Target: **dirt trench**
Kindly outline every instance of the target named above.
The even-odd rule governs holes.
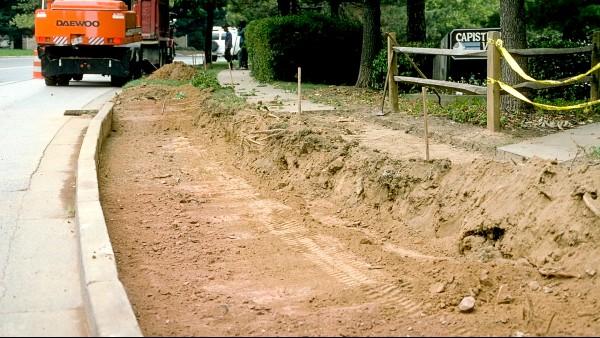
[[[333,112],[284,115],[248,108],[230,109],[211,101],[211,93],[188,86],[158,87],[149,85],[123,91],[115,108],[113,132],[107,140],[101,158],[100,182],[102,203],[118,263],[119,272],[145,335],[207,336],[274,335],[342,336],[597,335],[600,331],[598,278],[600,221],[582,199],[595,203],[600,185],[600,167],[596,163],[560,164],[548,161],[496,162],[485,154],[440,143],[431,145],[435,160],[425,161],[415,148],[421,139],[402,130],[375,124],[362,112]],[[466,312],[459,310],[459,302],[469,295],[475,299],[475,308]]]

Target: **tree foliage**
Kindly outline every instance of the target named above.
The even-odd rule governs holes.
[[[188,44],[198,49],[204,49],[205,43],[205,33],[208,28],[211,32],[213,24],[220,25],[225,24],[225,11],[224,7],[227,1],[219,0],[175,0],[173,6],[172,11],[177,19],[176,26],[176,36],[188,35]],[[207,9],[213,9],[213,23],[207,23],[209,17]]]
[[[499,26],[499,1],[477,0],[460,0],[456,1],[436,0],[426,0],[426,16],[428,40],[439,42],[444,35],[457,28],[490,28]]]
[[[33,34],[33,13],[38,2],[34,0],[7,0],[0,2],[0,36],[8,36],[14,43],[16,48],[21,48],[21,37],[25,35],[29,36]]]
[[[536,30],[551,29],[560,32],[564,40],[581,40],[590,39],[592,31],[600,29],[600,2],[597,0],[526,0],[525,4],[527,15],[527,20],[532,30]]]
[[[248,22],[254,20],[261,19],[278,15],[277,4],[277,0],[229,0],[226,7],[227,14],[226,17],[227,22],[236,25],[242,20]]]
[[[23,33],[33,34],[34,24],[34,12],[37,7],[39,7],[36,0],[17,0],[16,4],[13,7],[16,13],[14,17],[11,19],[10,24],[11,26],[15,27]]]

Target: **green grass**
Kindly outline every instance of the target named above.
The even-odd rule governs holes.
[[[451,120],[462,123],[471,123],[471,124],[483,126],[487,124],[487,108],[486,103],[480,100],[472,99],[471,100],[457,101],[450,103],[443,109],[436,105],[434,110],[438,115],[446,116]]]
[[[233,110],[240,109],[245,105],[245,99],[236,95],[230,86],[224,87],[218,86],[217,75],[221,71],[229,69],[226,62],[218,62],[216,63],[212,63],[210,68],[205,71],[201,69],[198,73],[203,75],[197,75],[195,79],[201,78],[204,88],[208,87],[213,89],[213,100],[226,107]]]
[[[594,113],[600,113],[600,106],[597,105],[585,108],[564,110],[560,111],[549,110],[545,110],[541,108],[535,108],[536,113],[541,114],[568,114],[576,116],[578,119]],[[544,98],[538,97],[534,99],[535,102],[554,106],[563,107],[575,105],[589,101],[589,99],[577,100],[567,100],[559,98],[550,100]]]
[[[596,146],[598,147],[591,147],[590,151],[590,155],[592,158],[600,160],[600,146]]]
[[[445,117],[455,122],[484,126],[487,124],[487,111],[486,102],[481,100],[475,99],[458,100],[446,104],[442,107],[438,104],[437,100],[428,100],[427,103],[428,114],[432,115]],[[423,114],[422,104],[422,100],[410,100],[403,103],[404,108],[410,113],[419,116]]]
[[[1,48],[0,51],[0,57],[13,56],[33,56],[33,50],[13,49],[7,49]]]
[[[211,67],[207,70],[204,72],[206,72],[216,79],[218,73],[224,70],[228,70],[228,66],[226,62],[217,62],[215,63],[211,63]],[[200,70],[203,71],[205,70]]]

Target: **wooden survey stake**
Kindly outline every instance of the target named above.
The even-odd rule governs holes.
[[[297,88],[298,96],[298,111],[299,115],[302,111],[301,104],[301,67],[298,67],[298,76],[297,74],[298,80],[298,90]]]
[[[424,116],[424,125],[425,145],[425,152],[426,150],[425,158],[428,162],[430,158],[429,154],[429,150],[428,129],[428,116],[426,102],[426,97],[427,89],[426,87],[422,87],[423,112]]]

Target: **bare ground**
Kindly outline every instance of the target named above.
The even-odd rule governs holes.
[[[175,87],[140,86],[123,91],[116,105],[113,130],[102,153],[100,178],[102,201],[120,273],[145,336],[212,336],[347,336],[599,335],[600,331],[598,272],[600,268],[600,218],[593,213],[600,184],[600,166],[593,161],[559,164],[547,161],[498,162],[493,159],[493,145],[509,142],[512,136],[487,134],[484,129],[436,121],[433,130],[447,129],[452,138],[434,137],[431,162],[423,161],[421,136],[414,118],[395,113],[375,121],[369,111],[359,109],[337,112],[281,115],[249,108],[233,109],[216,104],[209,93],[189,86]],[[461,312],[457,306],[465,296],[475,297],[474,311]]]

